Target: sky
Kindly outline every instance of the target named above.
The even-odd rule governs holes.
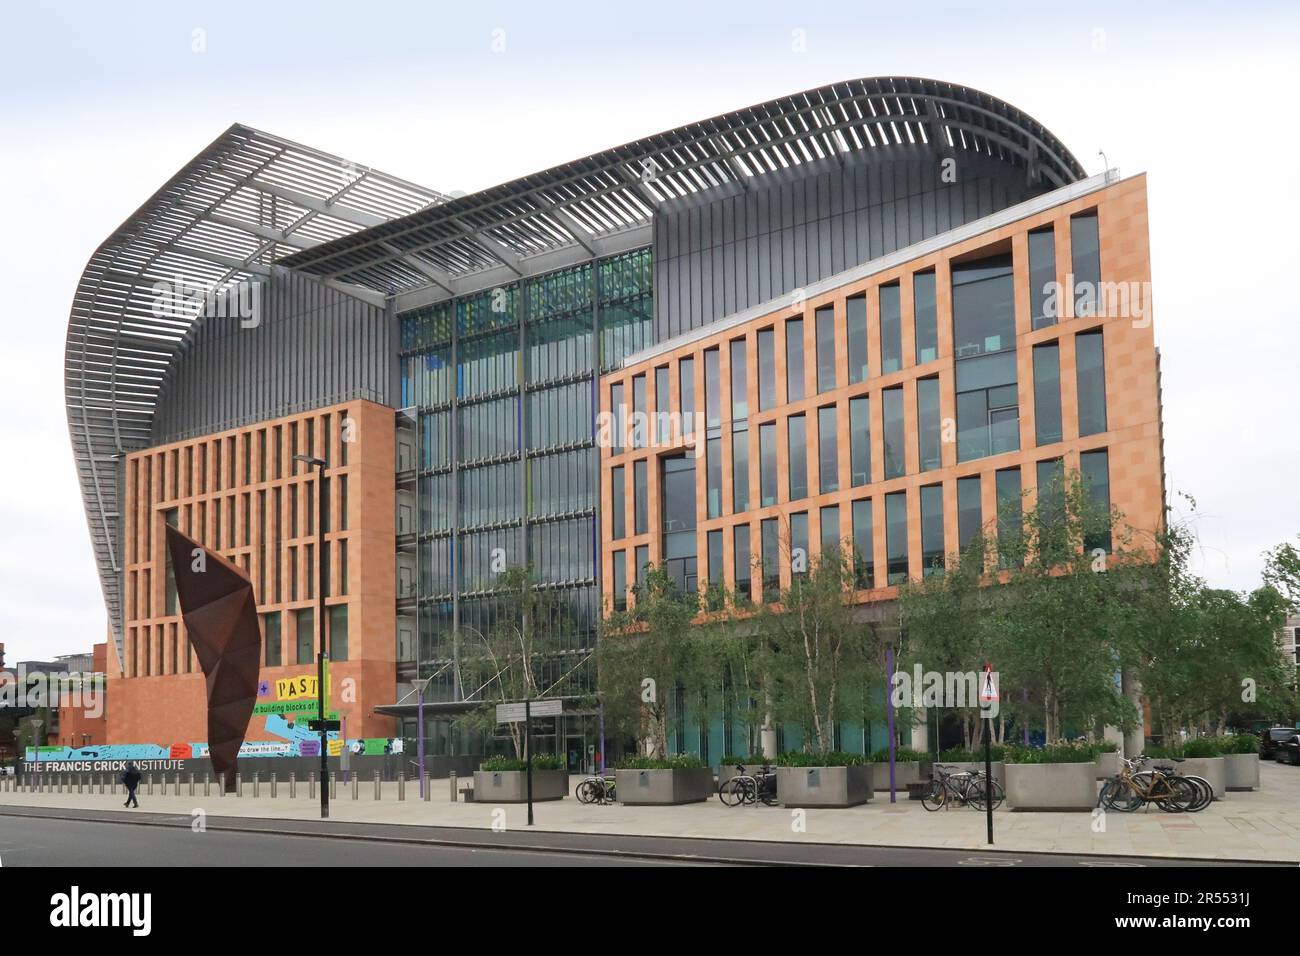
[[[597,4],[375,3],[27,3],[7,9],[0,49],[0,172],[7,187],[0,241],[0,377],[4,458],[0,473],[0,635],[11,661],[88,650],[108,627],[73,465],[64,410],[62,360],[72,293],[92,251],[167,179],[232,123],[241,122],[445,192],[474,191],[644,136],[790,93],[850,78],[896,75],[932,77],[981,90],[1014,104],[1050,128],[1093,174],[1107,164],[1148,178],[1156,339],[1161,352],[1167,477],[1176,515],[1192,517],[1181,493],[1196,499],[1197,568],[1213,585],[1248,590],[1259,584],[1263,550],[1300,534],[1297,307],[1285,290],[1294,277],[1300,135],[1292,101],[1300,83],[1300,5],[1283,3],[1006,4],[896,3]]]

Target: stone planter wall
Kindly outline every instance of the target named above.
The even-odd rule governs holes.
[[[1097,804],[1098,789],[1096,781],[1096,765],[1092,760],[1084,763],[1031,764],[1007,764],[1005,768],[1007,804],[1013,811],[1091,811]]]
[[[474,802],[497,803],[518,803],[527,801],[527,771],[483,771],[474,772]],[[568,773],[564,770],[533,770],[533,802],[563,799],[567,795],[568,783]]]
[[[704,801],[716,793],[712,770],[706,767],[694,769],[616,770],[617,800],[624,805],[674,805]]]
[[[843,808],[868,802],[872,795],[873,771],[874,763],[844,767],[779,767],[777,781],[779,798],[784,806],[802,808]]]
[[[1116,752],[1098,753],[1095,761],[1096,773],[1096,779],[1100,781],[1116,776],[1120,769],[1120,754]]]
[[[1223,758],[1225,763],[1225,791],[1247,791],[1258,789],[1260,785],[1260,760],[1258,754],[1225,754]]]
[[[895,786],[897,791],[905,792],[908,784],[924,782],[929,779],[930,762],[912,761],[895,761]],[[875,792],[889,792],[889,765],[887,761],[873,761],[870,765],[873,771],[873,788]]]
[[[1186,758],[1180,761],[1174,761],[1170,759],[1158,758],[1152,761],[1153,766],[1173,768],[1185,776],[1201,776],[1211,784],[1215,800],[1222,800],[1226,795],[1226,767],[1225,758],[1221,756],[1209,758]]]

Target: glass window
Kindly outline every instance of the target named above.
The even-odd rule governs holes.
[[[644,459],[634,462],[634,533],[638,535],[646,533],[648,529],[647,482],[647,463]]]
[[[815,311],[817,362],[817,387],[819,393],[837,388],[837,358],[835,342],[835,334],[834,311],[832,306],[825,306]]]
[[[707,511],[709,519],[721,516],[722,512],[721,492],[722,488],[722,468],[721,439],[717,437],[712,437],[706,440],[706,479]]]
[[[866,296],[860,295],[846,299],[846,321],[849,379],[849,384],[856,384],[867,380],[869,374],[867,312]]]
[[[348,610],[348,604],[331,605],[327,610],[329,630],[329,637],[330,657],[332,661],[347,661],[349,653]]]
[[[902,386],[883,389],[884,449],[885,464],[884,475],[886,480],[904,475],[906,471],[904,425],[904,400]]]
[[[808,512],[798,512],[790,515],[790,538],[791,572],[792,579],[805,576],[809,568]]]
[[[1065,518],[1064,481],[1063,459],[1057,458],[1038,462],[1036,467],[1038,508],[1044,524],[1062,524]]]
[[[281,616],[280,611],[266,614],[262,616],[265,649],[264,662],[266,667],[277,667],[282,665],[282,649]]]
[[[944,540],[943,495],[942,485],[928,485],[920,488],[921,524],[921,537],[923,576],[928,577],[940,575],[944,572]]]
[[[671,407],[671,401],[669,379],[669,366],[663,366],[655,369],[656,395],[655,403],[656,439],[660,444],[668,444],[670,440],[670,430],[669,426]]]
[[[760,426],[760,484],[761,506],[766,507],[777,503],[778,494],[776,432],[775,423],[767,423]]]
[[[625,551],[615,551],[612,556],[613,570],[613,598],[612,602],[614,611],[624,611],[627,607],[627,590],[626,555]]]
[[[875,587],[872,500],[868,498],[853,501],[851,514],[854,556],[854,571],[855,583],[858,588],[867,589]]]
[[[623,451],[626,438],[626,410],[624,402],[624,387],[622,383],[615,383],[610,386],[610,399],[613,433],[611,437],[612,450],[616,453]]]
[[[1059,347],[1057,342],[1033,346],[1036,445],[1041,446],[1059,442],[1062,438],[1062,424]]]
[[[751,596],[751,573],[750,526],[746,524],[739,524],[734,527],[733,531],[734,565],[735,587],[738,597],[743,600],[749,600]]]
[[[818,408],[819,472],[819,487],[822,494],[839,490],[837,425],[836,406],[831,405]]]
[[[1080,437],[1107,431],[1107,411],[1106,404],[1103,331],[1097,330],[1077,335],[1075,340],[1076,352],[1077,387]]]
[[[820,526],[820,554],[827,556],[840,550],[841,546],[839,507],[835,505],[821,507],[819,516]]]
[[[764,519],[761,523],[761,549],[763,601],[769,603],[779,600],[780,583],[779,574],[779,529],[778,519]]]
[[[695,401],[694,358],[686,357],[680,360],[678,365],[679,373],[679,410],[682,423],[682,430],[684,435],[691,435],[694,430]]]
[[[881,353],[881,370],[883,375],[899,370],[902,366],[901,307],[900,287],[896,282],[879,288]]]
[[[954,346],[956,360],[1012,349],[1015,345],[1014,296],[1011,255],[1000,255],[968,263],[957,264],[952,267]]]
[[[1000,565],[1004,567],[1009,566],[1011,556],[1010,549],[1022,532],[1023,522],[1022,485],[1020,468],[997,470],[995,477],[995,490],[997,502],[997,523],[1000,558]]]
[[[982,527],[982,485],[981,476],[976,475],[957,479],[957,492],[959,548],[963,553],[980,532]]]
[[[887,581],[890,585],[902,583],[907,579],[909,558],[907,533],[907,512],[906,495],[903,491],[885,495],[886,515]]]
[[[661,477],[661,508],[663,527],[663,550],[665,570],[679,591],[687,594],[698,591],[695,526],[696,516],[694,499],[695,479],[695,461],[693,457],[679,456],[663,459]]]
[[[637,589],[644,589],[648,579],[649,561],[649,550],[648,546],[639,546],[634,549],[635,565],[635,578]]]
[[[766,410],[774,407],[777,403],[775,361],[775,334],[773,328],[759,330],[757,334],[758,364],[759,410]]]
[[[611,469],[611,511],[612,539],[620,539],[626,537],[625,506],[625,470],[622,465]]]
[[[806,424],[805,415],[791,415],[787,420],[788,436],[789,492],[790,500],[794,501],[807,497],[808,491],[807,467]]]
[[[851,481],[853,486],[860,486],[870,483],[871,473],[870,399],[866,396],[850,399]]]
[[[733,428],[732,441],[733,475],[733,513],[739,513],[748,510],[750,506],[749,481],[749,439],[747,426],[742,422]],[[769,424],[762,427],[769,429],[775,427]]]
[[[955,366],[958,461],[965,461],[1019,449],[1018,387],[1016,376],[1016,357],[1014,351],[956,362]]]
[[[632,384],[633,388],[633,414],[631,422],[632,434],[632,444],[634,448],[644,447],[648,441],[646,379],[644,375],[633,376]]]
[[[1097,213],[1096,209],[1071,217],[1071,249],[1076,317],[1091,316],[1099,313],[1100,255]]]
[[[1053,226],[1030,232],[1028,236],[1030,311],[1032,328],[1037,329],[1056,324],[1059,310],[1059,297],[1053,294],[1056,286],[1055,239]]]
[[[707,541],[708,579],[710,584],[719,587],[724,586],[723,533],[720,529],[707,532]]]
[[[313,663],[315,655],[314,609],[306,608],[296,612],[296,664],[303,664]]]
[[[919,456],[921,472],[941,467],[941,427],[939,378],[934,377],[917,380]]]
[[[744,339],[735,339],[730,344],[730,364],[732,417],[733,421],[746,419],[748,411],[747,394],[746,344]]]
[[[1112,542],[1109,515],[1111,506],[1109,479],[1108,452],[1105,448],[1081,453],[1080,459],[1080,470],[1087,494],[1097,509],[1099,517],[1103,512],[1106,516],[1104,528],[1092,528],[1090,523],[1084,541],[1084,550],[1091,551],[1099,548],[1108,552],[1112,551]]]
[[[935,360],[938,356],[936,285],[935,273],[931,271],[916,274],[913,278],[914,315],[916,362],[920,364]]]
[[[794,402],[805,398],[805,355],[802,319],[790,319],[785,322],[787,385],[787,402]]]
[[[704,354],[705,364],[705,389],[706,423],[708,427],[717,427],[720,423],[721,404],[720,397],[720,375],[719,352],[717,348],[706,350]]]

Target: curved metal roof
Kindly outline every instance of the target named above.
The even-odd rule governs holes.
[[[290,256],[285,264],[320,276],[359,284],[390,295],[434,284],[456,293],[461,278],[502,265],[518,276],[529,273],[527,258],[573,245],[597,255],[603,240],[648,224],[659,205],[725,186],[743,189],[752,178],[815,161],[848,157],[905,144],[931,144],[947,152],[974,151],[1003,160],[1041,178],[1046,188],[1057,188],[1086,176],[1082,166],[1053,134],[1022,111],[991,95],[949,83],[919,78],[885,77],[845,81],[781,98],[671,130],[447,202],[381,226]]]
[[[231,127],[192,160],[116,230],[91,256],[74,295],[65,348],[65,397],[71,441],[106,604],[120,656],[121,564],[119,517],[118,461],[125,452],[147,446],[155,402],[167,367],[202,307],[202,296],[218,294],[245,280],[268,275],[272,266],[287,256],[443,201],[444,195],[342,159],[238,124]]]

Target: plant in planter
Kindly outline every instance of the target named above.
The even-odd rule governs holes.
[[[1260,738],[1252,734],[1228,735],[1220,739],[1220,750],[1224,759],[1225,769],[1225,791],[1248,791],[1258,788],[1260,784],[1259,756]]]
[[[501,755],[487,758],[481,762],[479,770],[474,775],[476,800],[500,803],[523,802],[528,798],[527,762],[524,758]],[[567,767],[562,757],[550,754],[533,755],[533,801],[561,800],[567,793]]]
[[[1014,810],[1068,810],[1089,811],[1095,807],[1097,800],[1096,771],[1096,746],[1088,743],[1067,743],[1035,748],[1009,744],[1005,749],[1006,792],[1008,805]]]
[[[657,756],[629,755],[619,763],[616,772],[618,802],[627,805],[671,805],[703,801],[714,793],[712,770],[698,758],[692,755]]]
[[[1152,757],[1155,765],[1172,767],[1183,774],[1203,777],[1212,785],[1215,799],[1224,799],[1227,787],[1227,766],[1222,754],[1223,738],[1203,737],[1162,747],[1148,748],[1147,756]]]
[[[931,759],[928,753],[907,748],[897,748],[895,752],[894,782],[896,790],[905,790],[909,784],[918,784],[929,778],[927,774],[923,774],[923,770]],[[873,773],[873,788],[877,791],[888,791],[890,786],[888,761],[890,752],[887,747],[878,750],[871,754],[870,760],[874,766]]]
[[[871,800],[873,778],[872,765],[864,755],[836,751],[806,752],[781,753],[777,758],[777,784],[781,802],[788,807],[849,807]]]

